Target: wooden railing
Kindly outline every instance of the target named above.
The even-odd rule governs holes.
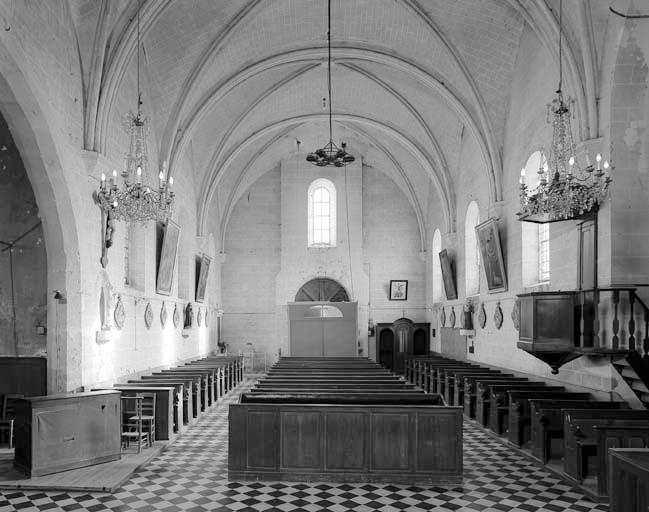
[[[649,308],[642,299],[638,296],[636,288],[611,287],[583,290],[577,291],[577,299],[578,337],[576,337],[576,346],[585,352],[598,352],[635,351],[649,361]]]

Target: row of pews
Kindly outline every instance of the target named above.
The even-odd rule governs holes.
[[[602,497],[609,495],[609,448],[649,448],[649,411],[630,408],[625,401],[598,401],[589,393],[567,391],[564,387],[532,380],[509,373],[464,361],[457,361],[440,355],[432,354],[428,356],[409,357],[405,364],[405,379],[429,393],[442,395],[449,405],[461,406],[466,416],[489,428],[515,446],[527,451],[542,463],[562,472],[569,480]]]
[[[154,438],[160,440],[168,440],[199,418],[202,412],[240,382],[243,377],[242,357],[214,356],[191,362],[107,388],[78,392],[18,398],[13,404],[15,416],[13,420],[15,445],[13,466],[29,476],[36,477],[120,459],[125,417],[121,406],[123,397],[151,394],[156,397],[153,410]],[[152,440],[147,431],[147,441],[152,445]]]
[[[155,418],[155,439],[168,440],[175,434],[181,433],[196,422],[207,409],[242,381],[243,377],[243,356],[223,356],[219,355],[207,357],[129,380],[125,383],[118,383],[109,388],[94,388],[93,391],[106,390],[119,390],[122,396],[134,396],[142,392],[154,393],[156,397]]]
[[[462,481],[462,411],[460,407],[447,407],[439,395],[424,393],[421,389],[366,358],[284,358],[280,359],[251,389],[241,395],[239,403],[229,405],[229,478],[310,481],[356,481],[406,483],[457,483]]]

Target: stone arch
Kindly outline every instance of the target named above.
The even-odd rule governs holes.
[[[48,393],[65,391],[76,387],[81,378],[80,368],[70,368],[72,364],[79,365],[81,360],[81,294],[77,292],[80,288],[79,246],[72,203],[68,188],[61,177],[64,173],[62,162],[44,111],[34,93],[29,80],[13,56],[17,54],[0,42],[0,110],[6,120],[22,159],[34,193],[42,221],[45,246],[47,257],[47,277],[48,303],[46,347],[48,355],[47,368]],[[60,290],[63,298],[55,301],[52,290]],[[71,228],[63,230],[64,225]]]

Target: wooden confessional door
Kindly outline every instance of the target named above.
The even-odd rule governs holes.
[[[353,357],[358,355],[356,336],[357,328],[357,302],[297,302],[288,304],[289,312],[289,338],[290,356],[297,357]]]

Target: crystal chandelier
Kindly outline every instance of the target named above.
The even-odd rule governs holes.
[[[598,152],[593,165],[586,154],[586,166],[582,167],[577,160],[576,147],[572,134],[570,106],[574,105],[574,100],[570,99],[564,100],[561,89],[562,81],[562,8],[560,0],[559,21],[559,86],[554,100],[547,107],[547,123],[552,118],[553,136],[548,158],[542,157],[538,172],[538,184],[532,188],[525,185],[525,168],[521,169],[520,184],[520,205],[519,220],[540,223],[559,221],[579,218],[595,211],[606,198],[611,179],[610,174],[611,166]]]
[[[101,182],[97,197],[100,206],[107,215],[109,220],[123,220],[129,222],[144,222],[150,220],[165,221],[172,213],[174,198],[174,193],[169,189],[173,184],[173,177],[167,178],[167,164],[163,162],[163,171],[159,172],[157,187],[150,181],[148,154],[146,140],[149,131],[148,118],[143,117],[141,108],[142,104],[140,86],[140,36],[139,3],[138,3],[137,26],[137,114],[129,112],[125,120],[125,126],[130,138],[129,150],[126,156],[125,168],[121,173],[123,184],[121,188],[117,185],[117,171],[113,170],[112,176],[107,184],[105,173],[101,177]]]
[[[306,160],[320,167],[330,166],[341,167],[349,163],[355,162],[355,157],[346,152],[346,145],[343,141],[340,148],[333,142],[332,129],[332,100],[331,73],[331,0],[328,0],[328,30],[327,34],[328,46],[328,82],[329,132],[330,138],[328,143],[323,147],[307,155]]]

